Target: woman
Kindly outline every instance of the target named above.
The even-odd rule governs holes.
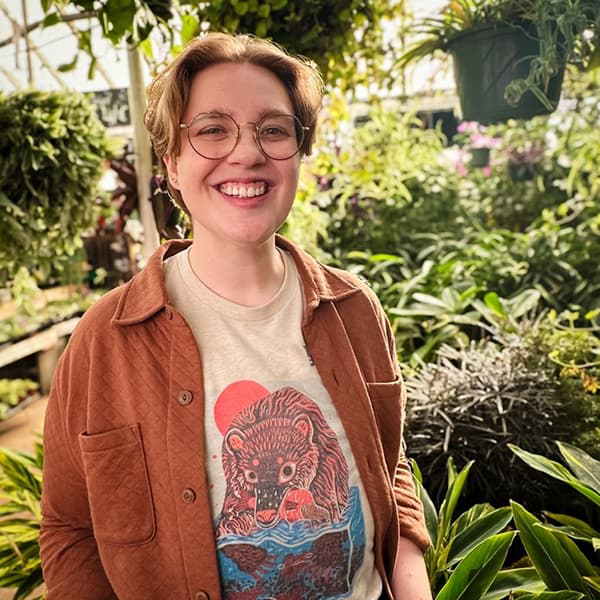
[[[146,121],[157,154],[164,161],[171,191],[193,222],[194,241],[163,244],[133,281],[111,292],[86,313],[62,357],[49,401],[44,435],[45,457],[41,551],[49,599],[218,599],[430,598],[422,553],[428,542],[421,509],[400,447],[404,397],[389,326],[373,293],[348,273],[322,266],[275,233],[287,217],[295,196],[301,157],[310,152],[323,89],[319,75],[312,67],[269,43],[252,37],[209,34],[194,41],[150,86]]]

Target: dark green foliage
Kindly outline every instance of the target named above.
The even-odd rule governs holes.
[[[43,596],[33,596],[34,591],[44,583],[39,552],[41,482],[41,473],[43,462],[42,446],[37,442],[34,455],[14,452],[6,449],[0,449],[0,465],[2,472],[0,479],[0,493],[3,503],[0,507],[0,587],[17,588],[12,600],[21,600],[27,598],[37,600]]]
[[[550,480],[532,476],[515,460],[505,444],[512,443],[528,450],[556,458],[557,454],[553,440],[566,440],[579,444],[591,453],[597,453],[600,446],[600,415],[594,390],[565,375],[547,350],[555,345],[556,335],[568,334],[572,344],[582,344],[576,341],[584,332],[574,329],[568,333],[558,330],[550,321],[540,320],[533,323],[522,323],[520,332],[496,337],[496,343],[488,341],[460,350],[444,347],[439,351],[437,363],[427,363],[417,372],[407,377],[408,397],[408,429],[406,435],[409,454],[417,460],[431,489],[439,491],[444,479],[446,457],[451,455],[459,467],[475,459],[471,477],[474,487],[470,490],[477,500],[503,504],[510,498],[523,502],[534,509],[562,507],[559,500],[565,496],[549,493],[556,485]],[[589,348],[598,348],[598,339],[594,336],[586,343]],[[577,360],[575,350],[565,350],[570,359]]]
[[[107,137],[90,104],[84,97],[73,92],[48,93],[29,91],[0,96],[0,154],[2,158],[0,167],[0,286],[22,266],[47,273],[53,268],[60,271],[81,244],[80,236],[95,221],[96,188],[104,160],[110,151]]]
[[[327,236],[323,241],[323,248],[340,260],[347,251],[366,250],[376,253],[398,254],[403,251],[416,252],[424,245],[417,240],[417,234],[453,231],[458,235],[465,227],[465,215],[460,205],[456,202],[458,177],[447,165],[441,154],[443,143],[441,134],[434,130],[423,130],[413,115],[403,115],[389,111],[373,111],[368,122],[356,128],[341,148],[320,157],[319,180],[321,191],[317,201],[330,218]]]
[[[205,30],[246,33],[270,39],[282,45],[290,52],[306,56],[318,64],[327,81],[350,90],[358,83],[365,83],[373,76],[389,84],[393,82],[395,70],[382,63],[388,49],[384,43],[382,20],[400,16],[403,3],[397,0],[332,0],[325,2],[318,0],[214,0],[207,2],[189,0],[173,3],[169,0],[118,0],[100,3],[89,0],[73,0],[67,4],[81,12],[89,12],[101,24],[103,35],[116,45],[125,39],[129,44],[143,42],[144,51],[151,55],[149,36],[153,30],[160,35],[169,47],[178,50],[196,35]],[[59,21],[53,8],[66,4],[61,0],[44,0],[43,5],[48,25],[52,25]],[[79,36],[79,49],[92,57],[92,72],[96,58],[93,50],[89,31],[80,31]],[[65,67],[73,68],[77,59],[77,54],[72,62]]]

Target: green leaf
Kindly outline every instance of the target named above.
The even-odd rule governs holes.
[[[183,14],[181,17],[182,23],[181,36],[181,40],[183,45],[187,44],[195,35],[198,30],[199,24],[199,20],[197,16],[190,14]]]
[[[43,28],[49,27],[56,24],[60,22],[60,17],[58,13],[54,12],[52,13],[46,14],[46,15],[43,20],[41,26]]]
[[[418,496],[423,505],[426,528],[427,528],[433,546],[437,546],[438,536],[438,518],[435,506],[426,490],[419,479],[415,477],[413,477]]]
[[[438,540],[445,539],[449,531],[450,525],[452,521],[453,514],[474,461],[470,461],[461,472],[454,476],[453,473],[454,470],[453,463],[449,458],[447,467],[449,475],[448,479],[450,483],[444,499],[440,508],[440,512],[438,534]]]
[[[585,593],[586,589],[585,584],[573,561],[564,549],[555,535],[536,525],[541,525],[539,520],[518,503],[511,501],[514,521],[519,531],[521,540],[533,565],[550,590],[555,591],[566,589],[576,590]]]
[[[592,542],[594,538],[600,538],[600,532],[597,531],[586,522],[577,518],[565,515],[544,511],[544,514],[554,520],[563,525],[563,527],[555,527],[546,524],[545,527],[553,529],[565,534],[573,538],[588,542]]]
[[[515,599],[522,600],[578,600],[584,597],[584,594],[578,592],[566,590],[560,590],[562,591],[533,593],[526,593],[521,595],[517,595]]]
[[[78,61],[79,55],[80,54],[76,53],[72,60],[68,63],[64,63],[59,65],[57,68],[58,71],[63,72],[68,72],[73,70],[76,66]]]
[[[483,595],[481,600],[501,600],[505,598],[512,592],[522,591],[535,592],[540,592],[546,589],[545,585],[534,568],[519,568],[499,571],[494,581],[486,593]]]
[[[516,533],[511,531],[506,533],[498,534],[481,543],[468,554],[458,565],[437,596],[435,600],[479,600],[487,591],[496,577],[507,556],[508,550]]]
[[[447,566],[451,566],[459,561],[484,540],[499,532],[506,527],[512,518],[512,512],[510,507],[504,507],[495,510],[481,517],[472,523],[463,531],[456,536],[452,542],[447,561]]]
[[[484,301],[485,305],[497,315],[504,317],[508,316],[507,315],[502,304],[498,295],[494,292],[487,292],[484,297]]]
[[[508,444],[509,448],[521,459],[532,467],[568,484],[595,503],[600,506],[600,494],[588,486],[579,481],[562,465],[545,457],[525,451],[512,444]]]
[[[562,442],[557,442],[560,451],[569,466],[573,472],[581,482],[600,494],[600,462],[596,460],[584,451],[572,445]]]

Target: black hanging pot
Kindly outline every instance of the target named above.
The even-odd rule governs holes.
[[[534,34],[535,30],[533,23],[525,25],[508,25],[484,28],[460,33],[448,43],[447,50],[453,57],[456,84],[464,120],[475,121],[485,124],[505,121],[511,118],[518,119],[528,119],[537,115],[548,114],[554,110],[559,102],[564,74],[564,68],[551,79],[545,93],[552,107],[551,111],[530,91],[525,92],[516,106],[510,105],[505,98],[505,90],[508,84],[515,79],[524,79],[528,76],[532,59],[539,55],[539,41]]]

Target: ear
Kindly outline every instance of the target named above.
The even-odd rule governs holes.
[[[177,160],[170,155],[166,153],[163,157],[163,161],[166,167],[168,175],[169,182],[172,187],[178,190],[180,189],[180,183],[179,185],[178,175]]]

